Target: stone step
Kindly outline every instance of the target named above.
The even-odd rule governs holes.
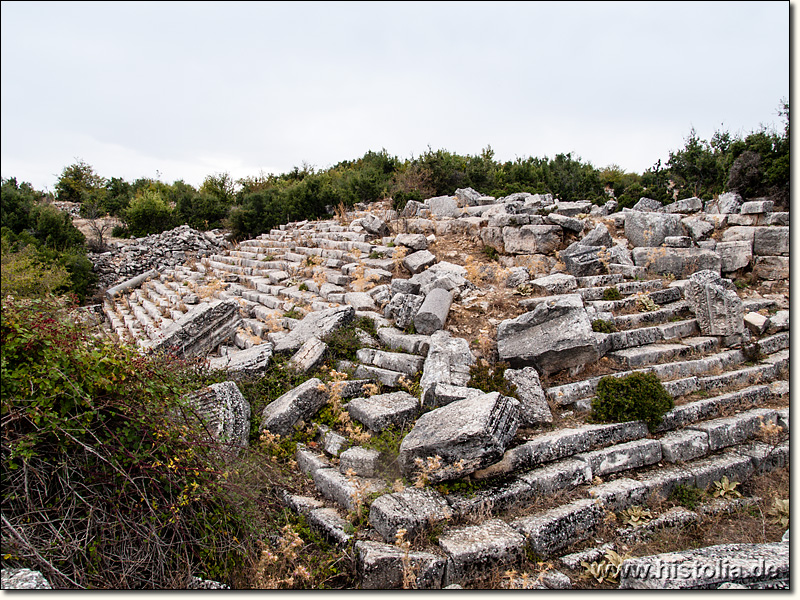
[[[624,315],[615,316],[613,320],[614,324],[618,330],[622,330],[638,328],[648,326],[664,324],[674,319],[685,319],[690,313],[689,307],[687,302],[682,300],[666,305],[655,311],[642,312]]]
[[[742,409],[760,405],[771,399],[773,395],[769,385],[754,385],[743,389],[679,405],[667,412],[664,416],[660,425],[656,427],[655,432],[661,432],[668,431],[686,426],[708,418],[713,417],[726,410],[735,409]]]
[[[639,307],[639,295],[635,294],[619,300],[590,300],[585,303],[589,306],[592,306],[595,310],[603,312],[617,312]],[[656,304],[663,305],[680,302],[682,297],[681,289],[675,288],[663,288],[644,293],[644,295],[648,297]]]
[[[606,290],[617,289],[622,296],[628,296],[639,293],[651,292],[663,289],[663,282],[659,279],[654,280],[622,282],[612,285],[589,287],[580,287],[575,291],[584,298],[584,302],[602,300]]]
[[[662,341],[672,341],[698,334],[699,330],[696,319],[685,319],[677,322],[614,332],[608,335],[607,340],[612,351],[650,344]]]
[[[676,359],[683,359],[693,355],[714,351],[720,342],[717,337],[689,337],[682,340],[680,344],[668,343],[649,344],[610,352],[606,355],[625,369],[634,369],[659,363],[670,362]]]

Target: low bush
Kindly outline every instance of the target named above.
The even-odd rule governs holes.
[[[505,396],[517,397],[517,390],[516,386],[503,377],[505,372],[509,367],[508,363],[502,362],[491,364],[484,360],[478,360],[476,364],[470,367],[470,378],[466,386],[469,387],[479,389],[487,393],[496,391]]]
[[[656,375],[651,373],[634,373],[624,377],[605,376],[599,381],[595,397],[592,402],[591,419],[597,422],[622,422],[634,420],[643,420],[651,431],[661,422],[663,415],[673,407],[673,399],[665,389]]]
[[[622,295],[617,287],[612,286],[605,289],[602,295],[602,300],[607,301],[613,301],[622,299]]]
[[[592,322],[592,328],[594,332],[607,333],[607,334],[612,333],[617,331],[617,329],[613,322],[601,319],[594,319]]]
[[[226,581],[250,568],[255,549],[257,514],[252,496],[240,493],[228,483],[233,470],[218,447],[206,434],[203,421],[186,399],[188,392],[210,382],[202,368],[170,357],[150,357],[95,337],[78,323],[64,301],[3,299],[0,333],[3,351],[0,404],[2,419],[2,553],[4,567],[26,567],[41,571],[55,588],[185,588],[191,574]]]

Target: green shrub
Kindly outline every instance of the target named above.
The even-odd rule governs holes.
[[[619,300],[623,298],[617,287],[613,286],[605,289],[602,295],[602,300],[606,301],[610,301]]]
[[[484,245],[481,251],[488,259],[495,261],[499,261],[499,253],[493,246]]]
[[[517,397],[517,388],[503,376],[509,366],[508,363],[502,362],[492,365],[488,362],[484,360],[478,360],[476,364],[470,367],[470,378],[466,386],[469,387],[479,389],[487,393],[496,391],[505,396]]]
[[[657,376],[651,373],[634,373],[624,377],[605,376],[599,381],[595,397],[592,402],[591,418],[597,422],[623,422],[633,420],[643,420],[651,431],[659,424],[664,414],[673,407],[673,399],[666,391]]]
[[[327,344],[328,362],[334,364],[339,360],[356,361],[357,358],[356,353],[363,346],[355,331],[355,327],[351,324],[350,326],[340,328],[328,334],[321,340]]]
[[[111,344],[82,328],[63,302],[48,300],[16,301],[5,297],[2,302],[0,333],[3,351],[0,405],[3,423],[2,486],[3,522],[1,548],[4,566],[27,567],[42,571],[55,588],[157,588],[184,587],[191,573],[229,582],[249,561],[256,549],[258,515],[254,496],[244,494],[227,483],[234,467],[226,463],[218,445],[210,440],[186,394],[209,381],[201,368],[169,357],[143,356],[135,350]]]
[[[676,486],[670,494],[669,499],[681,505],[690,510],[694,510],[706,497],[706,493],[695,486],[690,486],[681,484]]]
[[[304,282],[298,286],[299,291],[308,291],[308,285]]]
[[[613,321],[609,321],[601,319],[596,319],[592,321],[592,327],[593,331],[603,333],[612,333],[618,331]]]

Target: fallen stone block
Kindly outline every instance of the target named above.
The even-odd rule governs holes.
[[[694,313],[701,331],[706,335],[724,336],[741,334],[744,328],[743,319],[743,303],[735,291],[731,282],[722,278],[716,271],[704,270],[692,274],[689,278],[689,282],[685,290],[685,296],[690,308]]]
[[[419,401],[408,393],[401,391],[392,393],[376,395],[366,398],[355,398],[345,406],[351,417],[362,423],[371,431],[378,433],[389,427],[401,427],[405,424],[413,421],[419,411]]]
[[[563,229],[557,225],[524,225],[520,227],[503,227],[502,232],[502,237],[505,252],[511,254],[550,254],[557,250],[562,241]]]
[[[428,470],[424,476],[431,482],[463,477],[498,460],[515,434],[518,426],[519,402],[495,392],[456,402],[421,415],[412,430],[403,440],[400,446],[398,462],[404,474],[410,477],[420,474],[425,469],[416,463],[417,458],[424,463],[430,457],[440,456],[439,466]]]
[[[533,367],[526,367],[522,369],[506,369],[503,377],[517,388],[517,397],[520,402],[520,426],[529,426],[547,423],[552,423],[553,417],[540,381],[538,373]]]
[[[151,347],[155,352],[170,352],[189,357],[206,355],[222,343],[234,336],[243,323],[238,303],[231,299],[199,304],[162,330],[152,342]]]
[[[693,197],[689,198],[681,199],[668,204],[663,207],[664,212],[669,213],[679,213],[684,214],[700,212],[703,208],[703,201],[697,197]]]
[[[425,406],[436,407],[444,406],[453,402],[477,396],[481,396],[486,393],[478,389],[439,383],[434,383],[428,390],[425,400]]]
[[[448,531],[439,537],[439,545],[448,557],[444,582],[446,586],[455,583],[464,584],[486,577],[496,568],[515,564],[522,560],[524,554],[525,538],[501,520],[492,520],[480,525],[460,528]]]
[[[426,268],[436,263],[436,256],[427,250],[421,250],[408,255],[403,260],[403,264],[410,273],[415,274],[422,272]]]
[[[683,279],[689,277],[692,273],[702,270],[711,270],[719,273],[721,266],[721,260],[718,254],[714,251],[701,248],[674,248],[657,247],[653,248],[633,248],[633,259],[636,266],[643,267],[648,273],[658,275],[671,275]]]
[[[288,363],[290,368],[302,373],[305,373],[314,369],[322,362],[328,347],[324,342],[315,337],[312,337],[307,340],[303,344],[291,358]]]
[[[720,242],[716,244],[715,251],[720,255],[722,272],[732,272],[749,266],[753,259],[752,243],[747,241],[730,241],[728,242]]]
[[[739,213],[743,200],[740,194],[736,192],[728,192],[721,194],[715,199],[707,201],[705,205],[705,212],[715,214],[734,214]]]
[[[248,446],[251,410],[249,404],[233,381],[212,384],[189,395],[189,401],[197,410],[204,419],[206,429],[213,440],[224,445],[228,451],[238,454],[240,449]]]
[[[307,341],[313,337],[323,339],[338,328],[345,326],[352,321],[356,313],[352,306],[342,306],[319,311],[312,312],[307,315],[287,334],[277,341],[274,349],[276,353],[294,353]]]
[[[293,432],[295,424],[302,420],[307,421],[322,408],[328,399],[328,393],[325,384],[317,378],[312,378],[281,396],[266,406],[262,414],[261,429],[266,429],[275,434],[283,436],[290,436]]]
[[[582,366],[600,359],[594,334],[581,297],[576,294],[562,296],[555,301],[538,304],[533,310],[514,319],[505,320],[498,326],[497,343],[500,360],[508,362],[514,367],[535,366],[541,373],[550,373],[568,368]]]
[[[341,473],[336,469],[319,469],[313,473],[314,483],[321,494],[328,499],[336,502],[349,511],[353,511],[365,503],[369,495],[383,491],[385,487],[385,481],[378,479],[353,476],[349,477]]]
[[[430,335],[443,328],[447,318],[453,298],[453,294],[446,290],[439,288],[435,288],[429,292],[413,319],[416,331],[420,334],[425,335]]]
[[[355,543],[356,557],[356,565],[361,589],[372,589],[381,590],[402,588],[408,583],[407,579],[410,571],[415,589],[441,589],[446,563],[446,558],[426,552],[411,551],[406,554],[405,550],[395,545],[362,540]]]
[[[430,397],[432,385],[439,383],[465,387],[470,377],[470,367],[475,364],[475,358],[469,347],[469,343],[465,339],[452,337],[450,333],[445,331],[438,331],[430,337],[430,345],[424,365],[420,385],[422,392],[422,404],[430,407],[434,403]]]
[[[757,256],[754,261],[753,272],[757,278],[765,280],[776,280],[774,281],[788,280],[790,276],[790,264],[789,257],[779,256]]]
[[[370,234],[378,236],[387,236],[390,232],[389,226],[381,219],[377,216],[371,213],[367,213],[365,216],[361,217],[360,222],[361,226]]]
[[[230,378],[237,379],[262,373],[267,369],[271,361],[273,354],[273,345],[270,343],[262,343],[247,349],[227,354],[223,356],[209,359],[209,368],[212,370],[225,370]]]
[[[452,516],[452,511],[448,503],[441,494],[431,487],[421,488],[409,487],[402,491],[384,495],[375,499],[370,506],[369,523],[388,542],[395,542],[398,531],[402,529],[406,531],[405,540],[412,540],[418,535],[435,524],[449,520]]]
[[[388,327],[380,327],[377,332],[379,341],[389,349],[402,350],[411,354],[426,356],[429,350],[431,337],[417,334],[406,334],[394,328]]]
[[[661,246],[667,236],[683,236],[685,232],[679,215],[650,212],[633,211],[625,213],[624,229],[626,238],[634,248],[643,247],[656,247]]]

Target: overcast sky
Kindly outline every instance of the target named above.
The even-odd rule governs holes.
[[[246,3],[2,2],[1,175],[32,183],[38,189],[52,190],[62,169],[80,157],[104,177],[180,179],[198,186],[208,174],[228,172],[235,178],[264,173],[283,173],[305,162],[322,169],[382,148],[402,159],[422,154],[429,147],[471,156],[490,144],[498,160],[572,153],[600,168],[613,164],[640,173],[682,146],[692,126],[706,140],[718,129],[747,133],[763,124],[783,127],[777,112],[781,99],[789,99],[789,2],[644,2]]]

